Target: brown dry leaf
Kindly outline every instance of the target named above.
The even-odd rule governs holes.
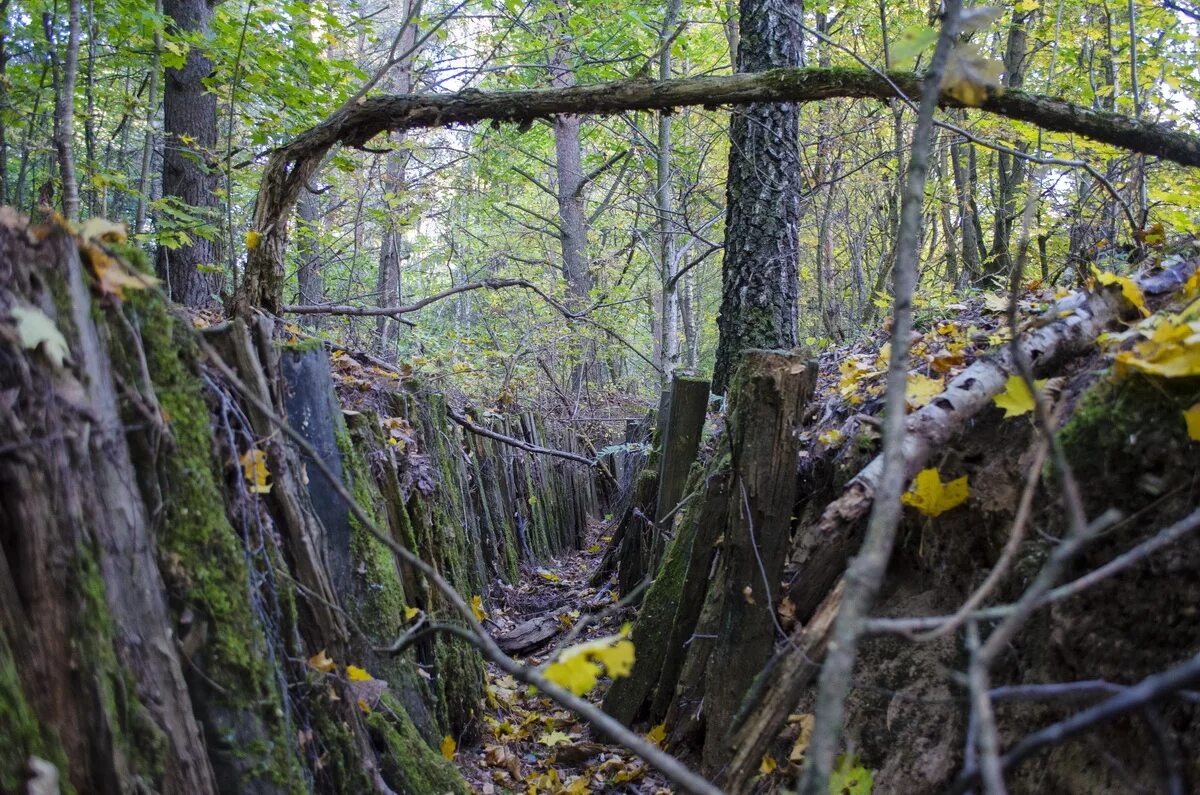
[[[329,673],[334,671],[336,667],[336,663],[326,655],[326,650],[323,649],[308,659],[308,665],[314,669],[322,673]]]

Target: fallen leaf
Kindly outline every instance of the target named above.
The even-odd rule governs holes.
[[[760,774],[764,775],[768,775],[774,772],[777,768],[778,764],[774,757],[768,754],[763,757],[760,764],[759,769]]]
[[[551,582],[557,582],[561,581],[561,577],[545,569],[539,568],[536,573],[544,579]]]
[[[456,741],[449,735],[445,735],[441,743],[440,750],[442,755],[446,760],[450,761],[454,759],[456,751]]]
[[[65,359],[69,352],[67,342],[53,321],[39,308],[15,305],[8,311],[16,324],[16,329],[22,347],[28,350],[41,349],[43,353],[56,368],[62,368]]]
[[[414,618],[421,613],[420,608],[414,607],[406,607],[404,615],[406,622],[410,621]]]
[[[901,496],[902,502],[915,508],[923,514],[935,517],[963,503],[969,495],[968,478],[964,476],[944,484],[937,468],[927,468],[919,473],[914,479],[912,488]]]
[[[80,228],[79,234],[85,241],[97,241],[109,244],[124,244],[127,240],[127,227],[125,223],[115,223],[103,218],[93,217],[84,222]]]
[[[366,714],[371,714],[371,708],[365,699],[359,698],[356,702],[361,711]]]
[[[335,662],[325,654],[327,650],[323,649],[308,659],[308,665],[319,672],[325,673],[329,673],[335,670],[336,666]]]
[[[262,235],[258,231],[252,230],[248,230],[245,234],[245,240],[247,251],[253,251],[257,248],[261,241]]]
[[[620,634],[600,638],[570,647],[561,652],[555,660],[545,667],[543,674],[547,679],[571,691],[576,695],[583,695],[594,687],[602,672],[613,678],[627,677],[632,669],[635,657],[633,644],[627,637],[628,632],[626,627]]]
[[[550,747],[560,744],[567,744],[571,742],[571,738],[565,733],[561,731],[553,731],[541,735],[537,741],[541,744]]]
[[[265,494],[270,492],[272,484],[268,483],[269,472],[266,462],[267,457],[265,452],[256,448],[250,448],[239,458],[243,471],[244,478],[249,485],[249,489],[252,493]]]
[[[1182,412],[1186,423],[1187,431],[1189,438],[1195,441],[1200,441],[1200,402],[1190,408]]]
[[[1149,316],[1150,312],[1146,306],[1142,291],[1135,281],[1131,278],[1097,270],[1095,274],[1097,281],[1102,285],[1118,284],[1125,299],[1138,310],[1143,317]]]
[[[483,621],[489,616],[483,608],[481,596],[476,595],[472,597],[471,604],[472,611],[478,621]]]
[[[346,673],[349,680],[354,681],[373,681],[374,677],[365,670],[357,666],[351,665],[346,666]]]
[[[873,788],[873,773],[862,766],[854,755],[842,754],[837,760],[829,781],[829,792],[833,795],[871,795]]]
[[[1014,375],[1007,378],[1005,391],[992,398],[996,406],[1005,410],[1004,418],[1020,416],[1034,410],[1035,406],[1034,396],[1030,391],[1024,379],[1018,375]],[[1049,379],[1042,379],[1034,381],[1039,393],[1043,388]]]
[[[646,739],[657,746],[660,746],[665,739],[666,735],[666,728],[665,724],[658,724],[651,729],[646,735]]]
[[[906,401],[910,409],[915,409],[923,407],[944,391],[944,384],[941,377],[933,378],[910,373],[906,385]]]
[[[795,722],[799,724],[799,733],[796,740],[793,745],[788,758],[789,762],[798,763],[802,761],[806,750],[811,739],[814,723],[814,715],[805,713],[797,716],[797,720]]]

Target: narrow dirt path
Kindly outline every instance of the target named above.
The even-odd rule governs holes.
[[[620,793],[650,795],[670,792],[663,780],[630,753],[597,737],[588,725],[547,698],[533,693],[489,664],[487,675],[487,699],[482,720],[483,736],[478,744],[459,749],[455,760],[475,792],[490,795],[521,793],[528,795],[551,795],[589,793]],[[587,584],[603,553],[605,523],[593,521],[583,549],[526,569],[519,584],[494,591],[492,609],[486,623],[500,641],[516,647],[509,652],[529,665],[540,665],[553,657],[575,625],[582,620],[586,627],[571,640],[571,644],[618,633],[623,622],[632,620],[632,610],[614,610],[616,594],[609,583],[598,589]],[[586,697],[599,703],[609,683],[606,678]]]

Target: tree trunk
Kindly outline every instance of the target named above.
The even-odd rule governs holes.
[[[655,192],[659,245],[658,249],[661,284],[661,365],[663,382],[668,384],[679,361],[679,327],[680,311],[678,281],[675,277],[677,250],[674,238],[671,117],[667,112],[659,112],[658,125]],[[659,40],[659,80],[668,80],[671,76],[671,46],[681,7],[681,0],[668,0]]]
[[[146,128],[140,167],[134,229],[134,233],[142,233],[145,229],[147,209],[150,200],[151,184],[151,169],[157,134],[155,122],[158,110],[159,96],[158,98],[163,40],[161,31],[156,27],[154,34],[154,50],[150,67],[146,115],[145,120]],[[155,0],[156,12],[162,14],[162,0]]]
[[[217,97],[206,89],[203,82],[213,70],[213,63],[199,47],[191,46],[182,68],[167,68],[164,95],[164,115],[163,198],[181,203],[182,209],[202,220],[215,220],[218,203],[214,191],[217,181],[213,156],[217,143]],[[171,299],[190,308],[211,305],[217,284],[212,274],[203,270],[216,266],[222,261],[219,241],[189,232],[190,241],[174,249],[159,245],[156,271],[165,282]],[[163,0],[163,10],[178,32],[185,35],[206,35],[214,5],[204,0]]]
[[[997,190],[991,255],[985,271],[986,275],[1007,275],[1012,267],[1010,248],[1013,223],[1018,216],[1017,198],[1025,179],[1026,161],[1000,150],[997,154]],[[1008,89],[1018,89],[1023,85],[1028,37],[1027,24],[1034,12],[1014,12],[1009,30],[1006,49],[1003,61],[1005,69],[1004,86]],[[1025,145],[1017,145],[1023,150]]]
[[[299,262],[297,268],[298,302],[307,305],[322,304],[325,300],[324,276],[319,254],[320,212],[320,203],[317,195],[306,189],[302,192],[297,210],[298,220],[297,253]],[[315,315],[312,319],[312,325],[316,328],[320,327],[324,319],[324,315]]]
[[[80,34],[80,0],[69,0],[69,18],[68,39],[59,61],[61,65],[61,79],[58,85],[54,117],[54,145],[60,172],[63,213],[69,219],[74,220],[78,218],[80,201],[73,149],[74,127],[74,98],[78,65],[78,57]],[[47,34],[52,46],[56,46],[49,31],[51,23],[47,22]]]
[[[798,265],[798,229],[801,174],[798,141],[799,107],[792,103],[754,103],[736,111],[732,117],[727,186],[726,244],[724,253],[722,302],[718,321],[719,335],[712,391],[722,395],[743,351],[750,348],[783,349],[794,347],[797,333]],[[797,19],[803,4],[794,0],[741,0],[738,71],[745,73],[800,65],[801,33]]]

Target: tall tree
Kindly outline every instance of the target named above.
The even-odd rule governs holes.
[[[742,352],[750,348],[784,349],[794,347],[797,338],[798,260],[798,227],[801,187],[798,129],[799,107],[792,103],[752,103],[734,112],[731,126],[727,189],[727,211],[722,300],[718,321],[719,337],[713,381],[713,392],[723,393]],[[801,58],[800,0],[741,0],[737,72],[758,72],[780,67],[799,67]]]
[[[217,96],[206,89],[204,81],[213,70],[213,63],[201,47],[190,46],[182,66],[167,68],[163,97],[164,116],[163,197],[180,202],[203,223],[219,207],[215,191],[218,178],[214,156],[217,140]],[[208,267],[220,262],[220,245],[217,239],[191,233],[189,242],[176,248],[159,247],[156,269],[176,302],[193,307],[211,304],[216,283]],[[213,11],[221,0],[164,0],[163,9],[178,34],[188,36],[206,36]]]
[[[994,219],[992,250],[985,271],[987,275],[1007,274],[1011,268],[1010,247],[1013,225],[1019,213],[1017,198],[1025,178],[1025,160],[1000,150],[997,154],[997,196]],[[1019,11],[1014,9],[1003,60],[1005,72],[1004,87],[1018,89],[1022,87],[1026,68],[1026,54],[1028,46],[1028,24],[1035,11]],[[1020,144],[1020,150],[1028,147],[1024,144]]]
[[[79,0],[70,0],[68,12],[68,38],[62,51],[53,54],[55,71],[58,78],[55,108],[53,137],[60,173],[63,212],[68,219],[75,219],[79,215],[79,194],[73,149],[74,127],[74,98],[77,72],[80,37],[80,18],[81,12]],[[53,51],[57,49],[52,31],[53,22],[48,11],[43,19],[47,37]]]

